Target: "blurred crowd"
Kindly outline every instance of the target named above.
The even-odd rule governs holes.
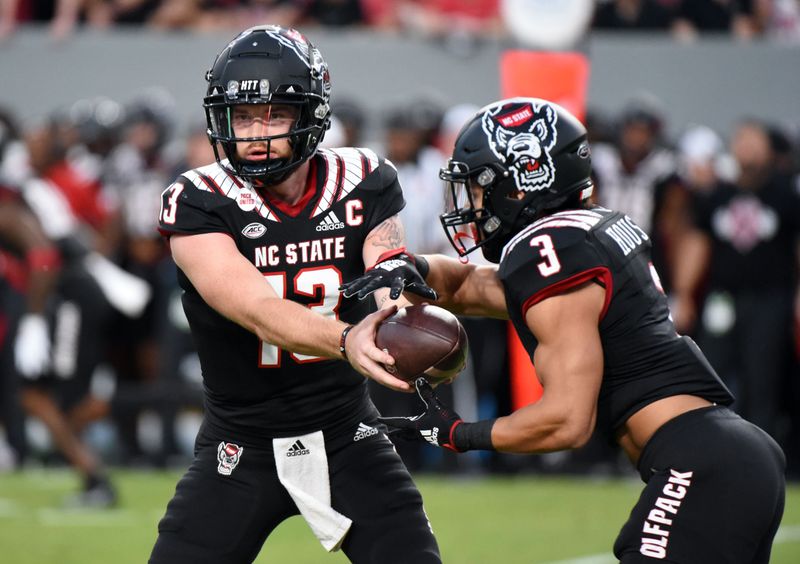
[[[117,25],[141,25],[160,30],[186,30],[202,32],[245,28],[257,21],[267,21],[284,26],[369,27],[388,32],[404,32],[430,37],[468,36],[473,38],[502,37],[506,33],[501,16],[502,0],[0,0],[0,39],[12,34],[16,26],[26,23],[48,23],[52,36],[64,39],[80,26],[102,29]],[[702,33],[728,34],[741,39],[764,37],[793,41],[800,40],[800,0],[596,0],[592,28],[601,30],[660,31],[670,32],[678,40],[690,40]],[[531,1],[530,10],[544,9],[546,3]]]
[[[174,101],[166,90],[151,87],[123,105],[106,98],[84,99],[53,112],[46,120],[21,126],[8,111],[0,111],[0,388],[0,468],[15,468],[27,463],[69,463],[85,476],[84,502],[110,503],[114,499],[102,462],[165,466],[189,457],[201,414],[201,375],[179,299],[174,266],[156,228],[160,193],[182,172],[214,161],[202,122],[188,127],[174,122]],[[592,142],[597,204],[625,211],[651,235],[655,268],[670,299],[677,330],[694,336],[737,398],[735,409],[773,435],[786,449],[794,477],[800,477],[799,279],[800,263],[800,158],[797,129],[748,117],[738,123],[727,140],[703,124],[692,126],[668,139],[667,116],[656,97],[643,94],[630,100],[618,116],[590,110],[586,118]],[[328,146],[370,146],[396,164],[408,205],[402,212],[410,249],[420,253],[451,253],[438,217],[443,205],[443,186],[437,175],[451,149],[458,130],[478,108],[467,104],[447,107],[429,98],[412,99],[370,117],[355,99],[333,99],[334,122],[323,143]],[[471,340],[471,358],[466,372],[447,390],[463,418],[479,419],[510,413],[513,398],[508,379],[507,324],[496,320],[463,319]],[[599,439],[580,452],[550,457],[512,457],[496,453],[475,453],[462,457],[398,442],[398,448],[411,470],[472,472],[565,471],[621,471],[616,449]],[[385,414],[414,411],[416,398],[372,386],[374,400]]]

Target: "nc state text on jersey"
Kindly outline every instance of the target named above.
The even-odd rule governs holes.
[[[286,244],[282,249],[280,245],[263,245],[255,248],[253,261],[256,267],[272,267],[280,265],[283,260],[286,264],[309,263],[345,258],[345,236],[340,236]]]
[[[645,241],[649,239],[648,235],[631,220],[627,215],[620,219],[604,230],[606,234],[614,240],[620,248],[625,256],[626,256]]]

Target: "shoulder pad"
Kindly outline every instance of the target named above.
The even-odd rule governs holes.
[[[322,193],[317,206],[310,216],[315,217],[330,208],[333,204],[346,198],[357,188],[361,190],[368,190],[387,185],[396,180],[396,171],[385,165],[386,161],[378,156],[373,150],[365,148],[349,148],[321,149],[317,153],[324,163],[325,171]],[[386,169],[391,169],[392,173],[387,173]],[[387,180],[387,174],[392,177]],[[381,181],[373,181],[374,178]]]
[[[600,213],[587,210],[574,210],[554,214],[532,224],[515,237],[505,248],[498,273],[504,285],[508,299],[509,309],[516,309],[524,315],[528,307],[547,297],[594,278],[601,278],[607,286],[612,283],[608,261],[590,236],[590,230],[604,218]]]
[[[208,165],[184,172],[181,176],[185,184],[194,186],[201,193],[210,193],[216,195],[210,200],[217,202],[217,205],[229,205],[232,201],[238,203],[241,197],[245,197],[253,203],[251,209],[255,209],[263,218],[273,221],[280,221],[264,200],[239,178],[228,171],[218,163]]]
[[[584,239],[586,233],[605,218],[601,213],[591,210],[568,210],[547,216],[536,221],[522,230],[507,243],[503,251],[501,262],[508,255],[522,242],[528,240],[536,234],[547,233],[555,240],[564,244]]]

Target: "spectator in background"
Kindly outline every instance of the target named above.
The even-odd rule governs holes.
[[[768,127],[768,133],[773,156],[775,169],[778,174],[789,176],[797,174],[800,170],[800,162],[798,159],[797,149],[789,133],[780,127],[773,125]]]
[[[720,170],[723,157],[724,147],[722,140],[713,130],[705,126],[696,125],[687,129],[681,136],[678,142],[678,156],[680,173],[690,191],[694,192],[707,193],[715,187],[724,171]]]
[[[358,102],[351,98],[345,97],[337,97],[332,103],[332,115],[338,119],[343,129],[343,142],[342,146],[355,147],[359,147],[363,146],[363,133],[366,121],[366,115],[363,109]]]
[[[678,5],[672,31],[680,39],[693,39],[700,33],[729,33],[740,39],[749,39],[763,32],[770,12],[769,4],[759,0],[682,0]]]
[[[443,199],[442,185],[436,175],[444,157],[433,144],[435,133],[439,129],[441,110],[435,103],[427,100],[413,100],[386,112],[385,125],[386,157],[397,167],[399,182],[403,185],[407,204],[400,214],[406,228],[408,248],[429,250],[439,252],[447,248],[448,243],[438,224],[438,215]]]
[[[445,49],[460,56],[470,56],[485,37],[501,37],[507,32],[500,16],[498,0],[398,0],[394,12],[397,24],[401,30],[441,41]]]
[[[677,172],[677,163],[673,151],[665,146],[662,139],[664,120],[659,101],[648,95],[641,95],[627,103],[618,124],[618,133],[615,145],[598,145],[593,147],[593,170],[597,185],[596,200],[600,205],[627,213],[652,239],[653,262],[668,292],[672,269],[677,259],[675,255],[679,238],[685,230],[688,219],[688,194]]]
[[[303,15],[303,25],[319,25],[327,27],[341,27],[361,25],[366,22],[361,0],[305,0],[305,9]]]
[[[696,194],[694,226],[684,239],[680,248],[681,260],[676,271],[673,314],[678,332],[688,332],[696,322],[698,341],[712,364],[737,397],[734,407],[745,418],[755,423],[781,441],[779,393],[789,373],[789,363],[792,357],[793,305],[798,284],[798,242],[800,235],[800,193],[792,187],[788,178],[776,172],[768,130],[761,122],[751,120],[740,123],[732,138],[730,148],[740,170],[732,183],[721,181],[709,192]],[[706,288],[704,304],[695,305],[694,298],[703,282]]]
[[[149,20],[148,24],[157,29],[183,29],[188,28],[200,31],[209,31],[234,28],[249,25],[254,21],[269,21],[279,25],[291,26],[298,23],[303,13],[302,1],[294,0],[164,0]]]
[[[591,145],[594,146],[601,143],[610,144],[614,143],[614,130],[613,121],[607,113],[598,108],[588,108],[584,120],[587,130],[588,139]]]
[[[789,43],[796,43],[800,42],[800,2],[797,0],[772,0],[766,32],[771,38]]]
[[[613,0],[599,3],[595,11],[592,27],[596,29],[609,30],[668,30],[672,24],[673,15],[670,10],[654,0]]]

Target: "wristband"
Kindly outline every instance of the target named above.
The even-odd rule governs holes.
[[[491,432],[496,419],[490,419],[472,423],[461,423],[454,427],[451,441],[454,447],[460,452],[464,452],[470,450],[485,450],[494,451],[495,449],[492,443]]]
[[[408,254],[405,247],[401,247],[386,251],[380,255],[372,266],[367,269],[367,271],[372,270],[377,265],[382,262],[398,256],[404,254],[410,257],[412,264],[414,261],[414,257]]]
[[[347,336],[351,329],[353,329],[354,325],[349,325],[344,328],[341,334],[340,338],[339,347],[339,351],[342,356],[344,360],[348,360],[345,345]]]

